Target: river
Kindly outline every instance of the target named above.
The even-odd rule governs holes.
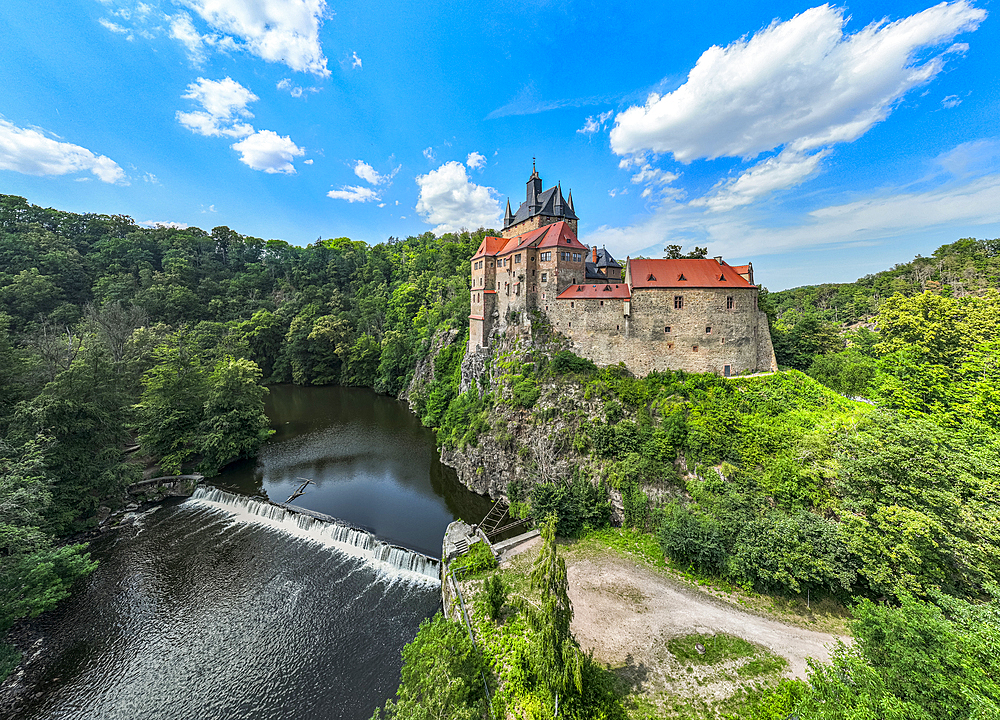
[[[489,501],[465,489],[439,460],[432,435],[402,403],[362,388],[275,386],[266,403],[275,432],[254,460],[232,465],[187,501],[170,501],[138,513],[129,527],[107,533],[92,544],[91,553],[101,564],[69,600],[37,621],[44,640],[41,657],[29,675],[33,686],[16,715],[25,720],[126,720],[347,718],[364,720],[395,691],[401,666],[400,650],[440,605],[433,563],[403,547],[438,558],[443,530],[452,519],[480,520],[489,508]],[[331,523],[291,514],[264,501],[284,502],[305,479],[314,480],[294,504],[344,521]]]

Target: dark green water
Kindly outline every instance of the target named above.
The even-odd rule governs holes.
[[[395,691],[401,665],[400,650],[439,606],[439,588],[432,572],[413,572],[404,552],[337,525],[320,523],[256,502],[248,496],[284,501],[304,477],[316,481],[296,504],[372,529],[380,538],[439,557],[442,531],[455,516],[476,522],[485,514],[490,502],[462,488],[438,459],[432,436],[401,403],[363,389],[274,387],[267,407],[277,431],[255,460],[227,470],[211,483],[241,498],[207,490],[185,502],[169,502],[140,515],[133,526],[101,537],[91,548],[101,565],[70,600],[40,620],[45,642],[42,659],[26,676],[29,686],[19,707],[7,709],[20,719],[130,720],[346,718],[364,720]],[[383,551],[375,559],[357,538]]]

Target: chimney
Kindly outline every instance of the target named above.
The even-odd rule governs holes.
[[[722,256],[715,256],[713,259],[718,263],[721,265],[723,260]]]
[[[597,250],[596,246],[592,246],[592,261],[596,266],[597,260]]]

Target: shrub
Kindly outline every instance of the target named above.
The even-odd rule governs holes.
[[[552,483],[539,483],[532,488],[530,501],[532,518],[540,519],[552,514],[557,515],[557,533],[564,537],[576,535],[585,528],[600,528],[608,523],[610,516],[610,505],[607,500],[606,488],[602,485],[596,485],[586,479],[578,477],[575,481],[565,485]]]
[[[568,350],[563,350],[555,354],[550,364],[552,371],[556,374],[564,374],[573,373],[588,374],[595,373],[597,369],[596,365],[588,359],[580,357]]]
[[[495,568],[498,564],[492,552],[485,542],[475,542],[470,547],[469,551],[464,555],[460,556],[451,562],[449,568],[450,572],[457,577],[466,577]]]
[[[484,587],[485,595],[485,600],[488,612],[492,620],[496,621],[499,619],[501,610],[507,599],[507,589],[502,579],[499,575],[495,574],[486,580]]]
[[[694,567],[700,572],[706,574],[719,574],[725,566],[726,551],[721,532],[713,519],[703,515],[697,515],[675,503],[666,508],[660,530],[660,542],[665,554],[676,562]]]
[[[526,409],[534,406],[540,396],[540,391],[535,380],[531,377],[519,376],[512,384],[510,390],[510,396],[513,406]]]

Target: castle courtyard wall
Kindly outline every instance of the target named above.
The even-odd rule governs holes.
[[[776,368],[764,313],[756,308],[757,289],[739,288],[641,288],[634,289],[630,301],[590,299],[550,301],[546,313],[553,327],[571,340],[574,352],[601,365],[624,363],[635,375],[642,376],[654,370],[679,370],[724,374],[727,364],[731,375]],[[674,308],[674,296],[683,296],[683,309]],[[733,307],[729,308],[726,301],[733,297]],[[627,301],[629,314],[624,314]]]

